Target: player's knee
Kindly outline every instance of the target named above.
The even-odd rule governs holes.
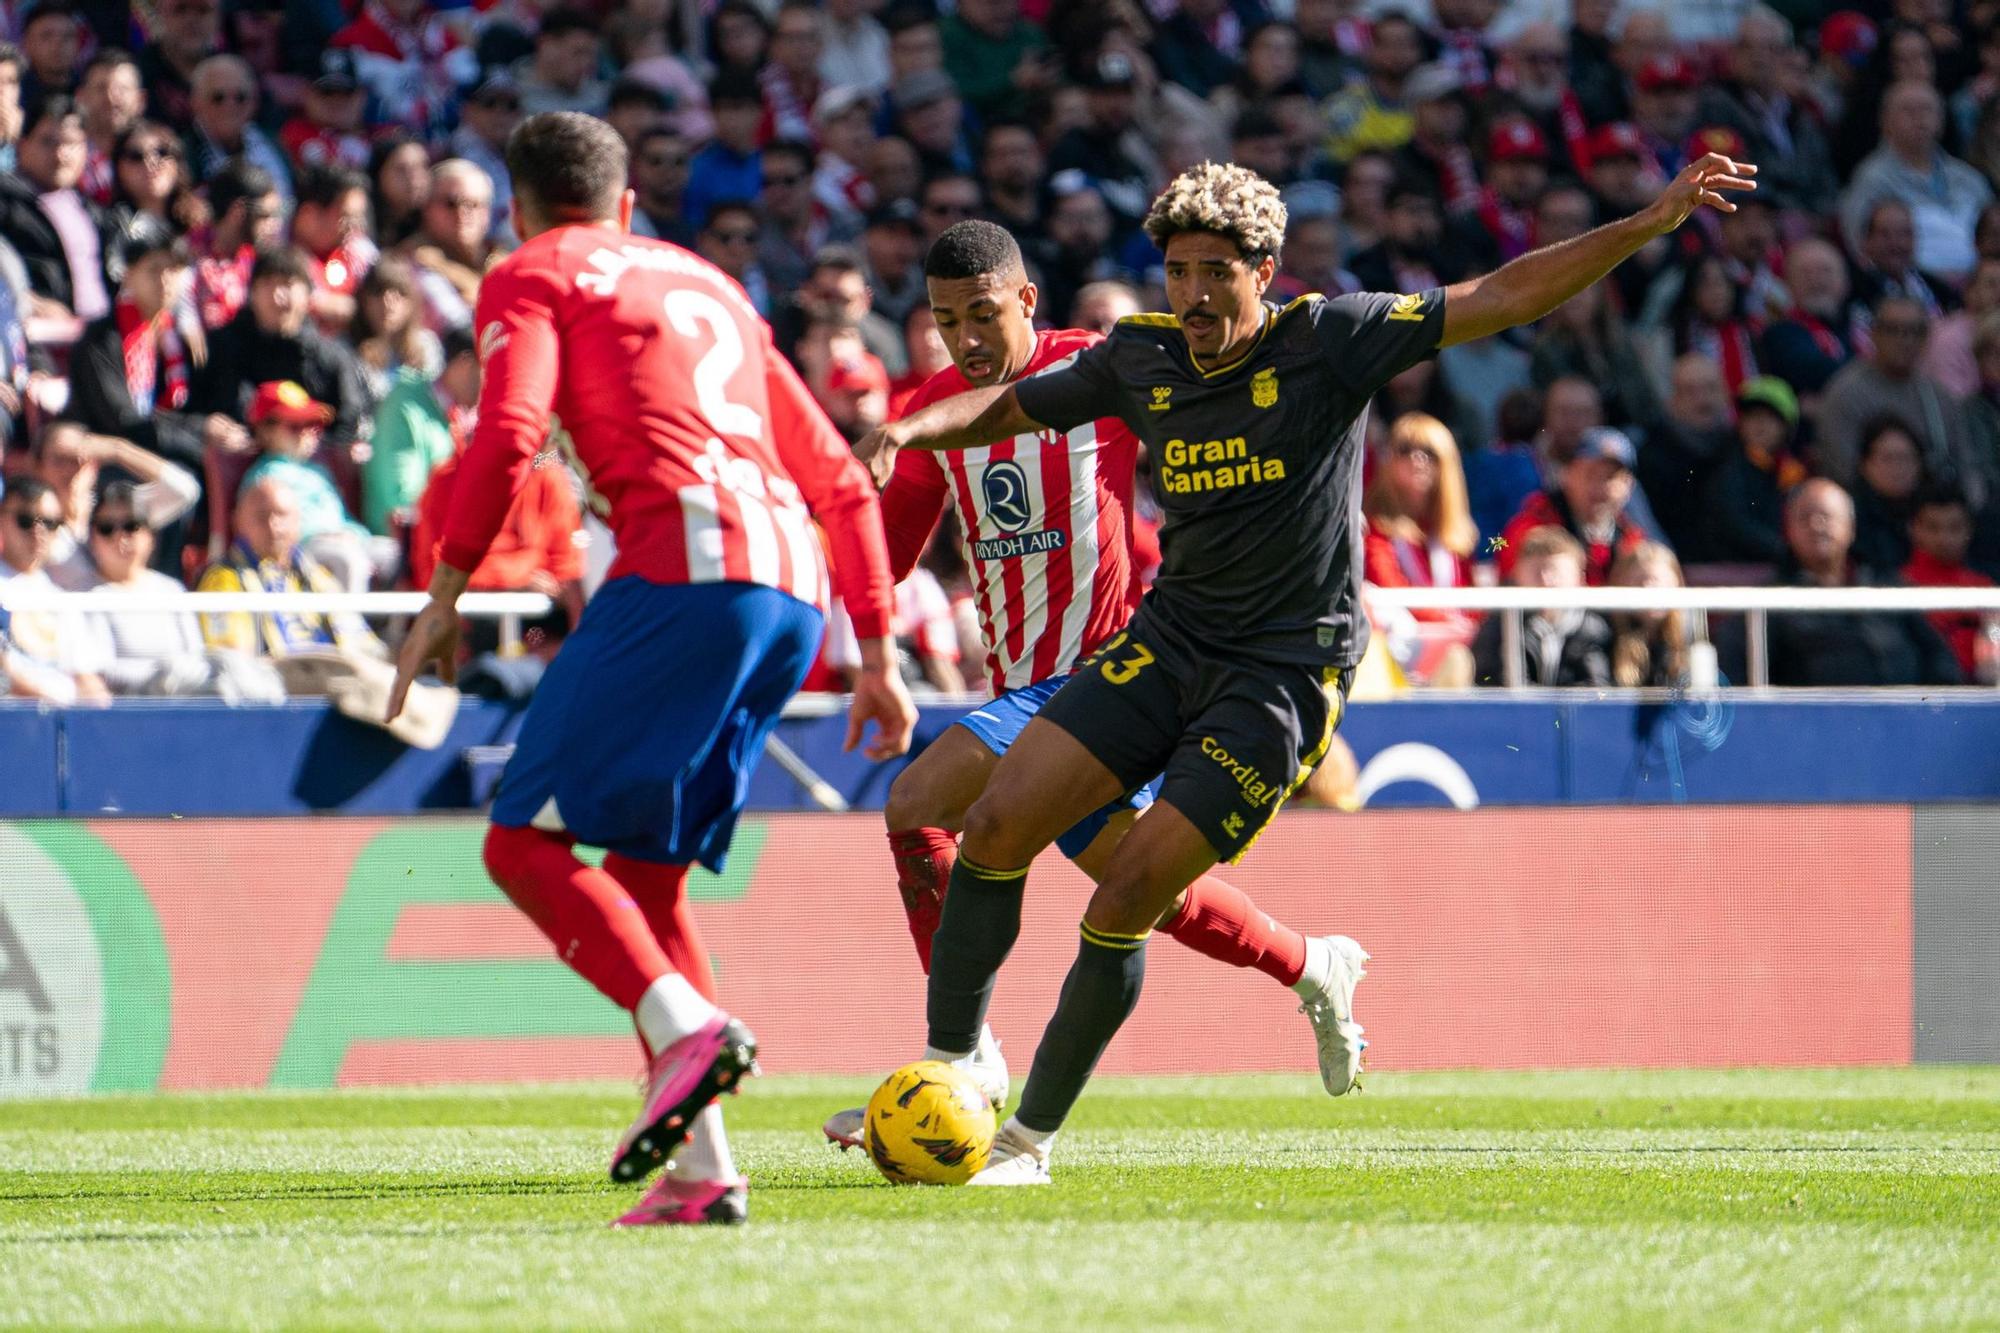
[[[892,833],[924,828],[955,828],[957,812],[943,809],[945,802],[938,797],[937,784],[929,781],[912,765],[904,768],[892,783],[884,809],[885,824]]]
[[[1085,921],[1096,929],[1117,934],[1142,934],[1154,928],[1161,920],[1164,912],[1178,897],[1179,889],[1156,884],[1141,868],[1128,863],[1113,863],[1104,873],[1086,911]]]
[[[965,815],[962,848],[965,855],[981,863],[998,868],[1012,868],[1027,864],[1039,849],[1025,843],[1020,834],[1020,820],[1011,816],[1004,795],[991,792],[974,802]]]

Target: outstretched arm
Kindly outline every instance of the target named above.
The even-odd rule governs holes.
[[[1637,213],[1573,239],[1529,253],[1490,274],[1447,288],[1442,346],[1458,345],[1534,321],[1596,282],[1652,240],[1675,230],[1702,204],[1733,213],[1735,206],[1724,193],[1754,189],[1757,168],[1711,152],[1686,167],[1654,202]]]
[[[973,389],[951,396],[899,420],[873,430],[853,446],[853,453],[868,466],[878,485],[885,484],[892,472],[894,455],[900,448],[940,451],[968,448],[1044,429],[1046,424],[1033,420],[1021,409],[1012,384]]]

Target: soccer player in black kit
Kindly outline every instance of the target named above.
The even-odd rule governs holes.
[[[1280,309],[1266,301],[1287,219],[1275,188],[1246,168],[1208,163],[1182,173],[1153,204],[1144,228],[1165,253],[1170,314],[1130,316],[1065,370],[957,395],[877,431],[856,449],[867,460],[901,448],[948,449],[1118,415],[1149,447],[1164,515],[1161,573],[1128,628],[1082,666],[1020,735],[965,818],[961,849],[934,942],[928,1008],[931,1057],[950,1060],[973,1050],[998,970],[1018,935],[1027,868],[1038,853],[1084,815],[1164,771],[1159,797],[1118,848],[1083,917],[1080,949],[1038,1050],[1023,1097],[975,1184],[1046,1183],[1050,1143],[1140,992],[1146,936],[1183,889],[1218,861],[1238,858],[1325,751],[1368,629],[1359,604],[1362,452],[1368,399],[1393,375],[1440,349],[1537,320],[1706,205],[1733,212],[1727,192],[1754,189],[1755,168],[1712,153],[1689,165],[1647,209],[1458,285],[1422,293],[1303,297]]]

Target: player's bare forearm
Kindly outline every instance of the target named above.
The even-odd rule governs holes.
[[[1011,384],[970,390],[938,402],[881,429],[891,447],[944,451],[968,448],[1041,430],[1043,424],[1030,419],[1020,407]]]
[[[1707,205],[1727,212],[1736,209],[1724,193],[1755,189],[1755,167],[1711,153],[1686,167],[1652,204],[1634,214],[1571,239],[1524,255],[1490,274],[1447,288],[1442,347],[1470,341],[1538,320],[1603,277],[1651,241],[1677,229],[1698,206]]]
[[[436,566],[428,590],[432,600],[446,607],[455,607],[457,601],[469,584],[470,571],[456,567],[441,560]]]

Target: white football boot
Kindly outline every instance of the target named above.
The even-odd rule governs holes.
[[[996,1133],[987,1165],[968,1181],[967,1185],[991,1187],[1047,1185],[1051,1183],[1048,1142],[1036,1143],[1010,1119]]]
[[[1366,974],[1364,966],[1370,956],[1353,938],[1336,935],[1308,939],[1305,975],[1295,988],[1303,995],[1300,1011],[1306,1014],[1315,1032],[1319,1068],[1326,1092],[1335,1098],[1357,1088],[1366,1044],[1361,1026],[1354,1021],[1353,1000],[1357,984]]]
[[[997,1039],[988,1027],[982,1025],[979,1041],[973,1052],[953,1064],[969,1072],[992,1104],[997,1115],[1003,1111],[1010,1091],[1009,1073]],[[830,1142],[844,1151],[862,1146],[865,1123],[865,1108],[853,1108],[835,1113],[823,1124],[823,1133]]]

